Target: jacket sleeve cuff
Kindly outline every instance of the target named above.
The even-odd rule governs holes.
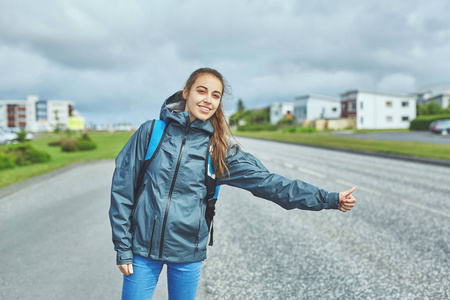
[[[339,193],[335,192],[330,192],[327,197],[328,203],[329,206],[326,208],[331,209],[337,209],[339,204]]]
[[[131,250],[122,251],[118,250],[117,253],[116,261],[117,265],[130,264],[134,263],[133,262],[133,254]]]

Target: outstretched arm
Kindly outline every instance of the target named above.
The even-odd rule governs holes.
[[[297,208],[307,210],[338,209],[347,211],[354,205],[353,198],[348,191],[342,193],[342,200],[340,193],[329,192],[307,183],[300,180],[291,180],[280,175],[269,172],[263,164],[255,157],[249,153],[242,151],[239,146],[235,145],[228,151],[227,160],[228,173],[224,177],[219,179],[218,184],[225,184],[241,188],[249,191],[254,195],[274,202],[286,209],[292,209]]]

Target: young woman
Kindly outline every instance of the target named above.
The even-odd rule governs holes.
[[[225,184],[245,189],[257,196],[273,201],[286,209],[296,208],[309,210],[338,209],[344,212],[351,210],[356,200],[351,194],[355,188],[339,193],[331,193],[299,180],[291,180],[268,171],[258,159],[229,142],[226,133],[228,128],[222,107],[222,98],[225,87],[222,75],[214,69],[202,68],[192,73],[183,89],[167,99],[162,106],[160,117],[167,125],[159,147],[147,169],[141,185],[137,186],[153,121],[143,123],[126,144],[116,159],[116,166],[112,183],[110,217],[114,245],[117,252],[117,264],[124,277],[122,299],[151,299],[163,265],[167,264],[169,299],[195,299],[202,262],[205,258],[208,238],[208,227],[205,220],[206,200],[205,178],[207,173],[207,155],[209,150],[218,185]]]

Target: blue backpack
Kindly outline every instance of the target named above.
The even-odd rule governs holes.
[[[220,186],[216,184],[216,180],[211,162],[209,150],[207,152],[205,171],[205,185],[207,189],[207,193],[205,197],[207,204],[205,215],[205,217],[210,234],[209,245],[213,246],[213,220],[215,213],[215,206],[218,196],[220,190]],[[144,177],[146,171],[154,157],[156,152],[158,151],[161,145],[166,128],[166,123],[162,120],[154,120],[150,132],[147,145],[148,144],[144,161],[138,178],[136,191],[140,190]],[[210,139],[209,148],[211,144],[211,140]]]

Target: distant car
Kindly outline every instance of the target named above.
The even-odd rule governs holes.
[[[19,129],[13,128],[9,128],[7,129],[0,129],[0,144],[4,144],[17,143],[16,138],[17,140],[17,135],[20,131]],[[28,140],[29,140],[33,139],[34,135],[31,133],[27,133],[25,138]]]
[[[12,142],[17,136],[17,134],[8,130],[1,130],[0,128],[0,144],[8,144]]]
[[[445,119],[447,120],[438,120],[431,123],[429,127],[429,130],[434,133],[439,133],[443,135],[447,135],[450,131],[450,119]]]

